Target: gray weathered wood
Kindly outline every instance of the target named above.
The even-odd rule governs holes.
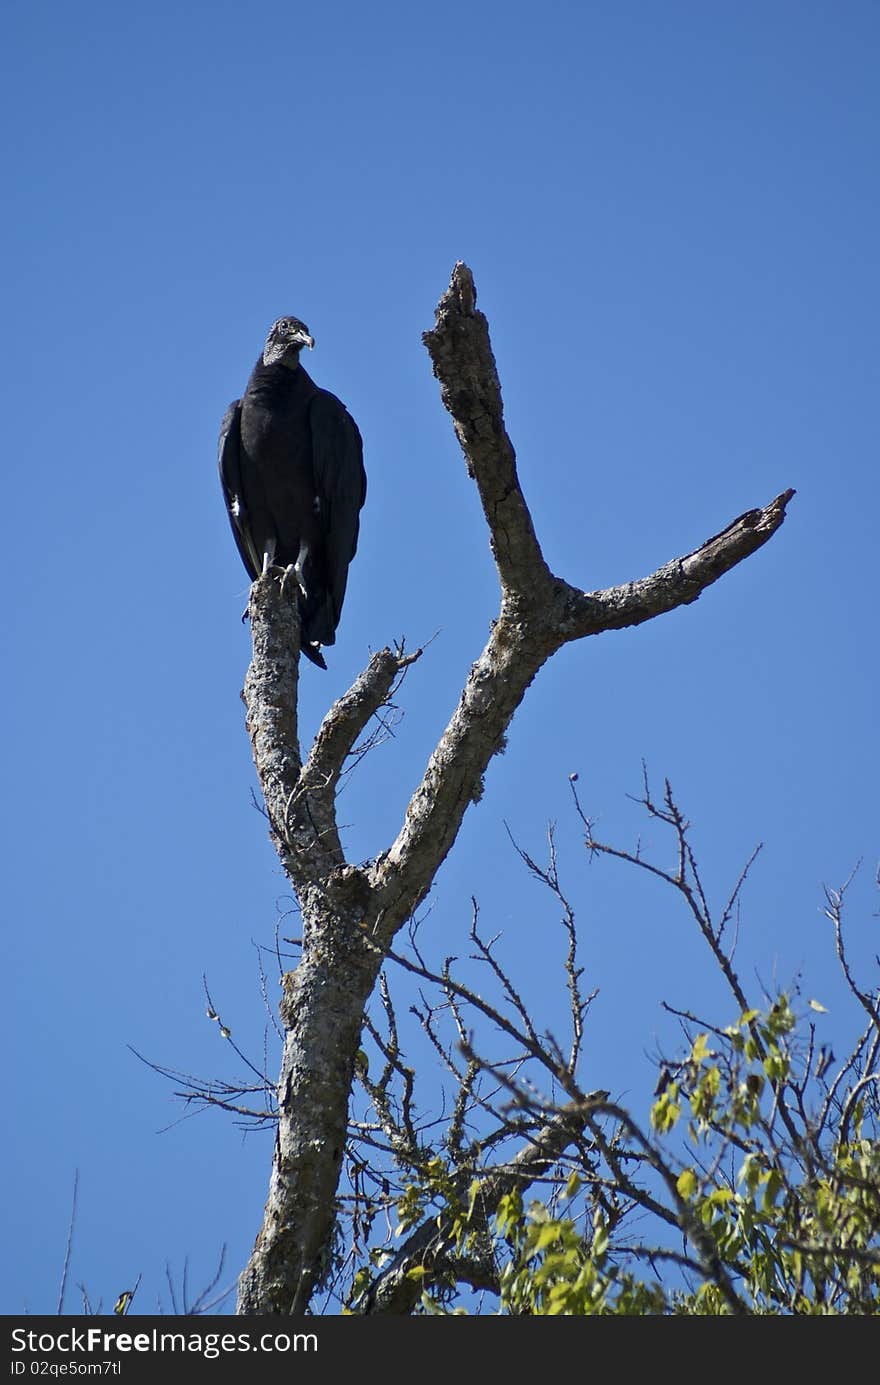
[[[458,263],[425,341],[487,522],[501,587],[500,609],[485,648],[471,669],[460,699],[409,803],[400,830],[386,852],[364,867],[346,862],[336,821],[335,790],[347,754],[411,657],[385,649],[375,655],[351,689],[327,714],[306,762],[302,761],[297,731],[298,623],[294,603],[271,572],[253,584],[250,609],[254,651],[245,686],[248,728],[276,848],[303,912],[303,950],[300,962],[285,978],[281,1014],[286,1039],[278,1092],[279,1118],[268,1199],[254,1250],[239,1283],[239,1314],[304,1313],[325,1266],[334,1223],[334,1202],[346,1134],[348,1105],[364,1010],[388,946],[423,898],[455,840],[467,807],[481,795],[483,777],[535,675],[550,656],[567,641],[636,624],[696,600],[707,587],[765,543],[781,525],[793,490],[741,516],[693,552],[636,581],[603,591],[583,592],[550,571],[542,554],[517,476],[515,452],[504,426],[502,400],[486,319],[478,309],[471,271]]]

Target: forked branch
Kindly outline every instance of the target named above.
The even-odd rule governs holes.
[[[303,953],[297,969],[284,977],[285,1048],[278,1099],[278,1134],[264,1222],[240,1286],[240,1314],[304,1312],[327,1260],[352,1081],[366,1004],[394,935],[418,908],[455,840],[468,806],[479,798],[489,761],[503,747],[510,721],[540,667],[567,641],[636,624],[695,600],[705,588],[767,541],[783,521],[790,489],[763,508],[742,515],[698,549],[629,584],[589,593],[552,574],[543,557],[517,474],[515,453],[504,424],[501,391],[485,317],[477,309],[474,281],[468,267],[458,263],[425,342],[486,517],[502,590],[498,618],[411,800],[396,839],[368,866],[347,863],[339,833],[335,797],[340,771],[360,732],[388,699],[393,681],[412,659],[386,649],[374,656],[350,691],[329,711],[303,766],[297,730],[298,622],[294,603],[270,573],[252,587],[250,610],[254,652],[245,687],[248,726],[276,849],[297,895],[303,918]]]

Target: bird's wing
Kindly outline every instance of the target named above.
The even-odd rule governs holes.
[[[334,626],[338,622],[346,586],[348,567],[356,552],[359,529],[359,514],[366,496],[366,476],[363,463],[362,439],[357,426],[340,400],[328,391],[318,390],[311,401],[310,412],[314,472],[324,529],[329,582],[334,610]]]
[[[249,526],[241,473],[241,400],[235,400],[227,409],[221,425],[218,448],[220,478],[226,507],[236,544],[245,567],[254,581],[260,575],[263,559],[256,552]]]

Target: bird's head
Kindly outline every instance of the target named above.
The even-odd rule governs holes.
[[[304,345],[313,348],[315,343],[306,325],[295,317],[287,316],[278,319],[273,323],[267,336],[262,359],[265,366],[281,362],[290,366],[297,366],[300,352]]]

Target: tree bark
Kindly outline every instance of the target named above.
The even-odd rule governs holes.
[[[303,764],[297,728],[298,620],[294,603],[271,571],[253,585],[250,606],[254,653],[245,684],[247,722],[276,850],[299,901],[303,920],[303,953],[297,968],[285,977],[281,1010],[285,1041],[278,1095],[279,1119],[267,1205],[251,1258],[239,1281],[240,1314],[305,1313],[326,1266],[334,1227],[335,1197],[346,1134],[348,1106],[364,1011],[388,945],[424,897],[456,837],[468,805],[481,797],[483,776],[536,672],[567,641],[639,623],[697,599],[704,589],[765,543],[782,524],[793,491],[787,490],[763,508],[748,511],[689,555],[673,560],[649,576],[604,591],[584,592],[549,571],[517,478],[515,452],[504,425],[501,393],[485,317],[478,309],[471,270],[458,263],[424,340],[485,514],[501,588],[499,613],[485,648],[471,670],[460,699],[411,799],[397,837],[374,862],[358,867],[345,861],[336,821],[335,790],[344,761],[372,715],[388,700],[395,679],[413,658],[386,648],[374,656],[351,690],[330,709]]]

